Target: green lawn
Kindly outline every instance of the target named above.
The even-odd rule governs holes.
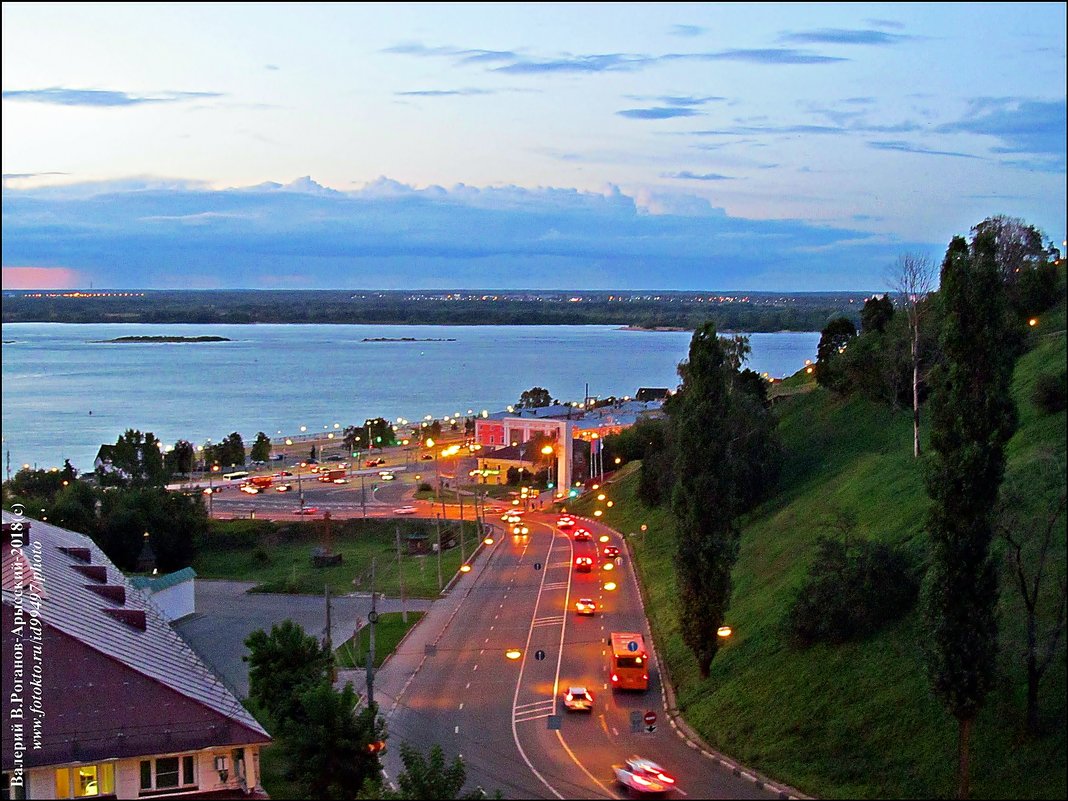
[[[911,415],[856,399],[842,400],[818,389],[776,402],[786,457],[780,486],[774,497],[743,521],[742,549],[734,574],[734,594],[728,620],[736,633],[715,659],[710,679],[702,681],[678,631],[672,520],[666,508],[647,509],[635,497],[637,475],[626,475],[606,491],[615,504],[602,519],[631,536],[657,645],[675,683],[679,705],[688,721],[715,747],[774,778],[821,797],[902,798],[944,797],[953,795],[957,728],[931,692],[920,659],[921,618],[916,611],[868,640],[839,647],[819,646],[805,650],[789,647],[780,624],[804,576],[819,534],[833,535],[842,516],[855,520],[854,534],[902,545],[922,561],[927,547],[922,525],[929,505],[919,463],[911,457]],[[977,721],[972,739],[974,798],[1053,798],[1066,796],[1066,687],[1064,639],[1041,687],[1041,700],[1046,736],[1032,740],[1023,733],[1025,670],[1022,654],[1026,635],[1020,597],[1006,574],[1001,588],[999,681]],[[1020,359],[1014,380],[1021,424],[1008,449],[1007,481],[1021,481],[1028,489],[1025,513],[1036,516],[1064,491],[1066,413],[1041,414],[1029,400],[1038,373],[1065,369],[1063,312],[1047,316],[1054,329],[1032,333],[1038,347]],[[1065,567],[1065,526],[1062,518],[1045,588],[1047,610]],[[571,506],[588,514],[598,505],[589,497]]]
[[[399,597],[401,570],[406,596],[414,598],[433,598],[439,594],[438,573],[439,560],[436,554],[408,555],[405,538],[410,533],[427,535],[427,542],[436,542],[435,522],[414,519],[392,520],[355,519],[331,521],[331,550],[342,555],[342,564],[319,569],[312,565],[312,550],[325,544],[326,534],[322,521],[283,523],[255,520],[213,521],[211,534],[198,544],[194,568],[201,578],[245,580],[257,582],[256,591],[271,592],[322,594],[326,585],[337,595],[369,590],[372,559],[375,563],[374,589],[391,597]],[[460,546],[443,550],[440,560],[442,584],[446,583],[459,569],[461,562]],[[478,541],[475,525],[469,521],[464,527],[464,550],[469,559]],[[453,531],[459,544],[459,525],[457,520],[442,524],[442,537],[447,543],[447,534]],[[398,570],[396,538],[398,527],[400,531],[402,556]]]
[[[422,612],[408,611],[407,616],[408,620],[405,624],[402,612],[384,613],[379,615],[375,633],[375,668],[380,667],[384,661],[395,649],[408,630],[415,625],[422,616]],[[364,625],[359,631],[335,650],[338,666],[346,668],[365,667],[370,640],[370,625]]]

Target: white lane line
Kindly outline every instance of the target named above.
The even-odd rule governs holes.
[[[454,733],[457,734],[459,733],[459,725],[455,726]]]
[[[463,709],[464,705],[464,704],[462,701],[459,705],[458,709],[461,710]]]
[[[524,762],[532,773],[538,778],[555,797],[563,801],[565,797],[553,787],[535,767],[522,747],[518,735],[517,722],[515,718],[515,712],[522,684],[524,670],[532,639],[534,628],[532,619],[522,657],[513,700],[512,730],[514,743]],[[535,615],[541,597],[541,593],[545,583],[547,571],[542,571],[542,578],[535,606]],[[546,562],[551,554],[554,540],[550,539],[549,549],[546,555]],[[554,683],[554,700],[556,693],[556,687]]]
[[[478,666],[476,663],[473,668],[473,672],[478,670]]]
[[[471,685],[471,682],[468,682],[466,685],[465,689],[469,689]]]

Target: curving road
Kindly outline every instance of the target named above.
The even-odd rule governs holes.
[[[735,774],[687,745],[668,725],[657,670],[650,671],[650,689],[642,694],[608,690],[606,639],[611,631],[632,630],[644,632],[650,643],[637,585],[619,534],[597,523],[578,521],[594,534],[593,542],[579,542],[555,527],[556,515],[532,513],[525,518],[530,532],[526,537],[505,536],[490,547],[488,557],[435,647],[396,697],[379,700],[388,715],[391,738],[409,741],[424,750],[437,743],[449,754],[462,753],[468,768],[468,781],[511,798],[625,798],[625,791],[614,780],[612,765],[635,752],[659,762],[678,778],[674,796],[700,798],[775,798],[781,795]],[[560,694],[569,685],[584,685],[596,696],[593,714],[565,713]],[[605,544],[621,546],[624,556],[609,572],[597,550]],[[601,607],[594,617],[580,617],[572,611],[578,597],[593,597]],[[593,573],[576,573],[571,569],[575,555],[596,556]],[[650,710],[659,716],[655,732],[634,725]],[[387,753],[387,774],[399,770],[398,748]],[[515,647],[522,657],[511,661],[504,653]],[[609,579],[619,585],[613,590],[604,588]],[[597,543],[600,535],[609,537],[609,543]]]

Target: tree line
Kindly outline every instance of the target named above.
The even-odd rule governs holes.
[[[816,383],[837,395],[855,395],[912,411],[914,427],[912,450],[924,475],[929,500],[923,565],[894,548],[850,537],[851,520],[839,520],[840,539],[820,538],[817,556],[783,624],[796,644],[837,643],[868,636],[918,604],[924,624],[923,659],[932,691],[958,723],[958,796],[970,793],[970,732],[997,675],[999,574],[992,545],[999,535],[1007,547],[1013,585],[1019,588],[1027,611],[1027,723],[1030,734],[1038,735],[1038,686],[1065,629],[1065,584],[1062,576],[1053,609],[1040,618],[1037,609],[1057,526],[1063,524],[1064,492],[1042,521],[1011,519],[1012,499],[1002,495],[1006,445],[1016,429],[1017,414],[1011,390],[1013,367],[1026,348],[1028,322],[1064,299],[1063,260],[1039,230],[1015,218],[990,217],[950,242],[938,274],[922,257],[904,255],[887,276],[894,291],[867,299],[857,320],[838,315],[822,328],[815,370]],[[774,491],[780,453],[764,381],[742,369],[747,342],[718,336],[711,321],[694,332],[687,360],[679,366],[680,390],[665,404],[666,420],[644,421],[605,442],[611,455],[642,460],[637,494],[648,505],[669,504],[675,520],[679,625],[703,678],[708,678],[732,592],[731,574],[740,546],[739,518]],[[1032,400],[1044,414],[1065,409],[1064,368],[1040,379]],[[928,444],[921,443],[920,412],[930,417]],[[1031,562],[1023,554],[1029,543],[1037,555]]]
[[[798,293],[784,296],[768,293],[747,293],[743,298],[712,300],[704,293],[663,292],[651,297],[636,293],[581,292],[582,302],[567,302],[576,293],[540,292],[530,297],[503,296],[487,301],[473,293],[447,298],[396,291],[358,294],[340,291],[285,291],[263,292],[221,291],[152,291],[140,297],[38,297],[36,293],[11,293],[4,297],[3,322],[111,322],[225,324],[244,323],[414,324],[457,325],[553,325],[606,324],[647,328],[674,327],[692,330],[711,317],[720,330],[767,331],[817,331],[835,314],[854,314],[862,295],[855,293]]]

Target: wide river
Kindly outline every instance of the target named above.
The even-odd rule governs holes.
[[[691,333],[632,331],[606,326],[189,325],[14,323],[3,325],[2,412],[4,459],[14,472],[24,463],[45,467],[58,466],[68,457],[79,470],[91,470],[99,445],[113,442],[128,427],[152,432],[167,445],[182,437],[198,444],[238,431],[249,444],[259,430],[273,436],[332,431],[378,416],[412,420],[502,410],[533,386],[543,387],[561,401],[582,400],[588,383],[590,396],[633,396],[639,387],[677,387],[676,365],[686,357]],[[819,333],[752,333],[750,368],[777,378],[793,374],[815,355]],[[106,344],[100,340],[137,336],[223,336],[230,342]],[[371,338],[414,339],[423,341],[364,341]]]

